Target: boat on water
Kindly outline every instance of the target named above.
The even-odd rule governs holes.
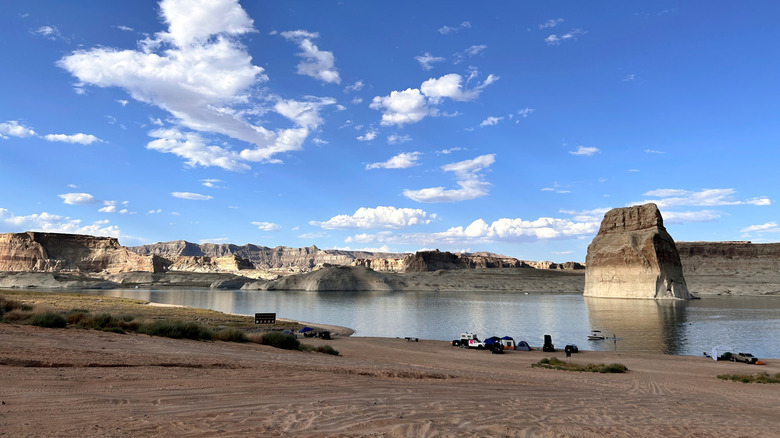
[[[604,340],[605,336],[602,334],[600,330],[592,330],[591,334],[589,335],[588,336],[588,340]]]

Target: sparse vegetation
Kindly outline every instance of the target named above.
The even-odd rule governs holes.
[[[726,374],[718,375],[717,378],[724,380],[728,380],[745,383],[780,383],[780,373],[776,374],[772,376],[765,372],[761,372],[754,374]]]
[[[253,317],[227,314],[203,309],[160,307],[147,306],[143,301],[120,298],[95,297],[86,295],[63,294],[22,291],[2,292],[21,297],[27,301],[9,299],[0,294],[0,322],[11,322],[37,325],[42,327],[91,329],[118,333],[135,332],[147,335],[202,340],[218,340],[232,342],[254,342],[273,346],[279,348],[317,352],[326,354],[339,355],[338,351],[327,345],[315,347],[301,344],[294,335],[282,334],[281,329],[295,330],[299,328],[298,323],[284,322],[261,328],[270,331],[258,333]],[[71,309],[63,306],[68,303],[76,304]],[[109,311],[118,311],[122,313],[117,317]]]
[[[187,322],[175,320],[173,321],[156,321],[150,324],[139,327],[137,332],[153,336],[159,336],[179,339],[181,338],[197,340],[211,340],[214,335],[213,331],[194,322]]]
[[[626,366],[618,363],[608,364],[591,364],[583,365],[575,363],[566,362],[553,357],[554,358],[544,358],[531,366],[534,367],[538,367],[561,370],[587,372],[610,373],[624,373],[629,370]]]
[[[64,317],[57,313],[51,312],[47,312],[40,314],[33,314],[30,318],[30,324],[42,327],[51,328],[65,328],[67,323]]]
[[[296,350],[300,349],[300,342],[296,339],[294,335],[284,334],[280,332],[267,332],[262,335],[260,344],[269,345],[278,348],[292,350]]]

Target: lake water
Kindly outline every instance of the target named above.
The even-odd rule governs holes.
[[[534,346],[542,346],[544,334],[550,334],[557,349],[571,343],[583,350],[648,351],[677,355],[699,355],[717,345],[727,345],[737,352],[749,352],[760,358],[780,358],[780,297],[715,297],[682,302],[642,300],[585,298],[580,294],[545,294],[510,292],[440,292],[430,291],[398,292],[335,292],[257,291],[196,289],[116,289],[101,291],[83,291],[87,293],[139,299],[157,303],[182,305],[253,316],[257,312],[274,312],[281,318],[348,327],[356,331],[354,336],[377,337],[410,337],[448,341],[458,338],[461,332],[475,332],[482,338],[508,335]],[[595,328],[610,337],[615,336],[617,340],[588,341],[587,336]]]

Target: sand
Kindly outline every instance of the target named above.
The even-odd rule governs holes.
[[[0,323],[0,436],[103,436],[108,437],[153,436],[211,437],[215,436],[332,437],[386,436],[391,437],[494,436],[603,437],[607,436],[658,437],[694,436],[767,437],[780,435],[780,385],[736,383],[715,378],[722,373],[780,372],[780,360],[768,360],[766,366],[714,361],[708,358],[608,352],[579,352],[570,360],[580,363],[622,363],[630,369],[627,374],[600,374],[531,368],[531,364],[547,356],[566,360],[564,353],[510,351],[502,355],[453,347],[442,341],[340,337],[326,341],[306,339],[309,344],[327,343],[339,351],[341,356],[281,350],[263,345],[182,340],[76,329],[47,329],[24,325]]]

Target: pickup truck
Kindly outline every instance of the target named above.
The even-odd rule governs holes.
[[[752,354],[748,353],[741,353],[741,352],[734,355],[732,357],[732,361],[739,362],[744,362],[748,364],[754,364],[757,362],[758,358],[754,357]]]

